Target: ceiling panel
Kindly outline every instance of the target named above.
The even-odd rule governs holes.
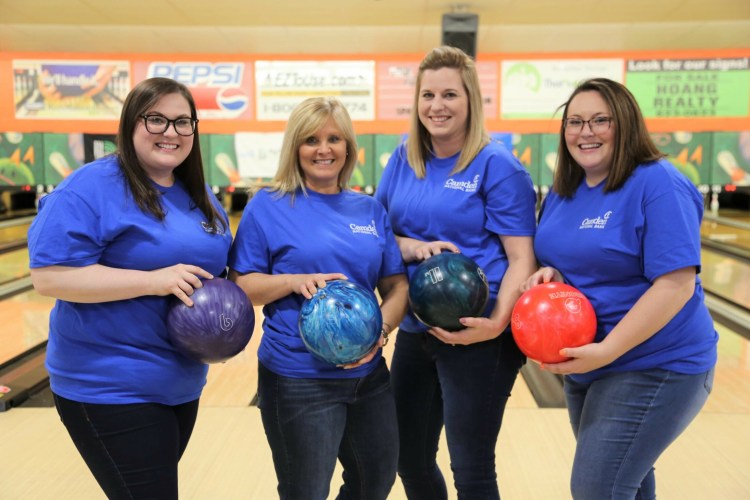
[[[444,0],[283,0],[258,1],[214,0],[0,0],[0,51],[247,53],[285,54],[290,53],[323,53],[330,54],[412,52],[423,52],[440,43],[442,14],[458,9],[457,4]],[[534,52],[745,48],[750,47],[750,0],[474,0],[465,10],[479,14],[478,51],[487,53]]]

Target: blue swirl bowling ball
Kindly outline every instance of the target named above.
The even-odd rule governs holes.
[[[304,301],[299,314],[299,328],[301,337],[308,350],[318,359],[334,365],[342,365],[356,362],[366,355],[377,343],[382,327],[382,314],[375,294],[370,290],[348,280],[334,280],[327,282],[326,286],[317,290],[313,297]]]
[[[194,302],[193,306],[189,307],[176,298],[172,301],[167,317],[167,328],[169,341],[179,352],[192,359],[206,363],[216,363],[224,361],[236,355],[246,347],[250,340],[254,329],[255,319],[254,309],[245,292],[234,283],[222,277],[203,281],[203,287],[196,289],[191,297]]]
[[[489,289],[485,274],[475,261],[459,253],[446,252],[430,257],[417,266],[409,281],[409,301],[412,311],[421,322],[432,327],[439,327],[449,331],[457,331],[465,328],[458,320],[463,317],[477,317],[483,314],[489,298]]]

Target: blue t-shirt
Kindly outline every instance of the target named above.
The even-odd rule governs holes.
[[[116,157],[108,156],[78,169],[40,201],[38,214],[29,229],[28,240],[31,268],[54,266],[82,267],[96,264],[116,268],[150,271],[182,263],[196,265],[217,276],[225,270],[231,241],[229,225],[219,233],[203,228],[208,225],[204,214],[195,206],[180,181],[168,188],[157,186],[166,216],[162,222],[138,208],[130,193]],[[134,299],[96,303],[79,303],[57,300],[51,313],[46,365],[49,372],[52,391],[63,397],[80,402],[107,404],[151,402],[173,405],[191,401],[199,397],[206,380],[207,365],[185,358],[173,348],[167,339],[166,318],[172,296],[141,296]],[[220,214],[226,219],[226,215],[216,199],[211,196]]]
[[[400,253],[384,209],[378,202],[368,196],[349,191],[329,195],[310,191],[305,194],[299,189],[292,204],[291,195],[261,190],[247,204],[240,222],[230,256],[230,268],[240,273],[287,274],[342,273],[351,281],[374,291],[379,279],[404,272]],[[263,336],[258,352],[258,358],[268,369],[283,376],[298,378],[352,378],[367,375],[377,366],[380,354],[363,366],[346,370],[316,359],[306,348],[300,336],[298,325],[299,311],[305,299],[302,294],[292,293],[264,306]]]
[[[494,308],[500,284],[508,266],[508,261],[498,235],[517,236],[533,236],[535,231],[535,209],[536,197],[530,175],[506,147],[498,143],[489,143],[462,172],[450,175],[460,154],[447,158],[431,158],[426,162],[426,178],[418,179],[407,161],[405,145],[401,145],[390,158],[374,196],[387,208],[394,231],[397,235],[424,241],[449,241],[458,246],[462,253],[476,261],[486,274],[490,289],[490,299],[484,314],[489,315]],[[428,329],[410,312],[401,324],[401,328],[410,332],[424,332]],[[410,278],[420,261],[406,264]]]
[[[591,188],[583,181],[572,198],[563,198],[552,191],[545,199],[535,242],[535,252],[540,264],[558,269],[568,283],[580,290],[592,303],[598,320],[596,341],[601,341],[618,323],[658,277],[679,269],[693,266],[700,271],[700,225],[703,212],[703,200],[696,188],[666,160],[640,165],[620,189],[604,194],[604,182]],[[693,296],[676,316],[652,337],[623,355],[608,366],[572,378],[583,381],[592,380],[607,372],[661,368],[681,373],[694,374],[705,372],[716,362],[716,345],[718,337],[706,306],[700,279],[696,275],[696,284]]]

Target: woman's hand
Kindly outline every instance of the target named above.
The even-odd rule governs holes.
[[[385,339],[382,333],[374,347],[362,358],[353,363],[342,365],[337,365],[344,369],[349,369],[356,368],[363,365],[368,363],[375,357],[378,352],[385,344]]]
[[[561,273],[553,267],[542,267],[534,273],[525,281],[520,285],[521,292],[524,292],[537,285],[550,282],[564,282],[564,279]]]
[[[422,261],[434,255],[439,254],[446,250],[455,253],[460,253],[459,248],[453,243],[445,241],[437,241],[427,242],[420,240],[403,236],[396,236],[396,240],[398,244],[404,262]]]
[[[413,251],[415,260],[425,260],[432,256],[437,255],[446,250],[455,253],[460,253],[460,251],[456,245],[450,242],[444,241],[435,241],[431,242],[423,242],[419,245],[415,246]]]
[[[303,274],[289,275],[293,292],[299,294],[303,295],[306,299],[310,299],[316,293],[319,288],[324,288],[327,281],[338,280],[338,279],[345,280],[349,279],[344,274],[338,273],[317,273],[313,274]]]
[[[489,340],[496,338],[503,332],[500,323],[484,317],[466,317],[459,320],[466,328],[456,332],[451,332],[438,327],[431,327],[428,332],[443,342],[452,345],[466,345]]]
[[[560,355],[571,358],[570,360],[552,364],[544,363],[540,364],[542,369],[551,373],[563,375],[582,373],[586,373],[604,366],[608,365],[619,356],[615,353],[610,351],[604,343],[593,343],[573,348],[564,348],[560,350]]]
[[[203,286],[201,279],[212,279],[213,275],[198,266],[182,264],[172,266],[155,270],[150,272],[153,290],[153,295],[164,296],[173,294],[190,308],[193,304],[193,300],[189,298],[194,292],[194,290]]]

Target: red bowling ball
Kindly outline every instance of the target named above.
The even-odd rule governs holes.
[[[520,350],[529,358],[544,363],[557,363],[570,359],[559,354],[562,348],[579,346],[591,343],[595,337],[597,321],[593,307],[587,298],[574,287],[560,282],[551,282],[535,286],[523,293],[514,306],[511,318],[511,327],[513,336]]]

